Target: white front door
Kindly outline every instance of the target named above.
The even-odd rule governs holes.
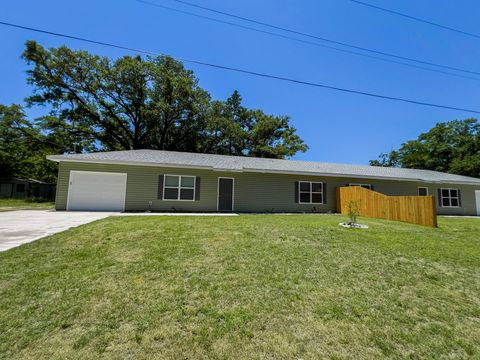
[[[125,209],[127,174],[123,173],[93,172],[85,171],[71,171],[70,176],[67,203],[67,210],[88,211],[124,211]]]
[[[477,216],[480,216],[480,190],[476,190],[475,193],[476,202]]]

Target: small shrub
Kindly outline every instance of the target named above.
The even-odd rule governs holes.
[[[357,224],[357,219],[360,214],[360,205],[358,201],[353,201],[353,200],[349,202],[347,206],[348,210],[349,221],[348,225],[349,225],[353,226]]]

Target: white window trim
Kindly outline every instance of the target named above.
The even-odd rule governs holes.
[[[324,195],[323,191],[324,187],[324,183],[323,182],[313,181],[298,181],[298,203],[301,204],[325,204],[324,199]],[[309,189],[310,197],[310,202],[303,202],[302,203],[300,194],[302,193],[306,193],[306,191],[301,191],[301,183],[309,183],[310,185],[310,191]],[[322,202],[312,202],[312,194],[322,194]],[[312,183],[319,184],[321,184],[321,191],[319,192],[312,192]]]
[[[420,196],[429,196],[429,188],[427,187],[418,187],[417,190],[417,195]],[[420,195],[419,192],[420,189],[426,189],[426,195]]]
[[[196,191],[196,176],[190,175],[164,174],[162,201],[174,201],[191,202],[195,201]],[[185,177],[194,178],[193,193],[193,198],[192,200],[188,199],[180,199],[180,195],[182,187],[181,182],[182,177]],[[178,195],[177,199],[165,199],[165,189],[168,188],[174,189],[174,188],[178,189]],[[166,177],[168,176],[177,177],[179,178],[179,182],[177,187],[170,186],[166,186]],[[187,187],[183,187],[185,189],[192,189],[188,187]]]
[[[354,183],[350,183],[348,184],[349,188],[351,186],[358,186],[363,187],[368,186],[368,189],[371,190],[372,190],[372,186],[373,185],[369,184],[364,183],[366,184]]]
[[[455,188],[440,188],[441,202],[441,207],[446,208],[460,208],[460,196],[459,198],[460,190],[461,189]],[[455,199],[457,199],[457,202],[459,205],[455,206],[451,205],[451,203],[452,198]],[[443,199],[445,198],[449,199],[449,203],[450,205],[444,205],[443,203]],[[444,197],[443,194],[443,190],[448,190],[449,194],[449,196],[448,197]],[[452,197],[451,194],[451,190],[453,190],[457,191],[457,195],[456,197]]]

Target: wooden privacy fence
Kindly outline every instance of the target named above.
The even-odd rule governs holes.
[[[393,220],[434,227],[437,227],[437,221],[435,199],[433,196],[389,196],[357,186],[341,187],[337,188],[337,212],[344,214],[348,214],[348,206],[351,201],[356,202],[359,209],[360,216]]]

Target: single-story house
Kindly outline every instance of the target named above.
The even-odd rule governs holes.
[[[9,177],[7,178],[0,178],[0,198],[29,198],[34,197],[38,198],[53,199],[55,192],[55,185],[49,183],[34,179],[23,179],[15,177]]]
[[[407,169],[260,158],[152,150],[132,150],[83,154],[53,155],[47,158],[59,162],[59,168],[56,197],[56,210],[161,211],[210,212],[223,211],[246,212],[336,212],[336,187],[359,185],[387,195],[436,195],[437,209],[438,214],[478,215],[480,211],[480,179],[426,170]]]

